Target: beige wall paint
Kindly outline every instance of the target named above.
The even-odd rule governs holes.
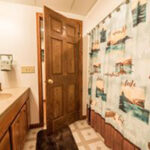
[[[0,70],[0,82],[2,82],[2,87],[4,88],[19,87],[30,87],[31,89],[30,101],[31,105],[31,123],[36,123],[39,121],[39,117],[38,110],[39,112],[38,103],[38,89],[37,70],[37,60],[36,27],[36,12],[41,12],[42,10],[43,9],[37,7],[26,5],[16,4],[14,3],[0,2],[0,54],[4,53],[5,54],[13,54],[14,59],[13,66],[13,70],[9,72],[1,72]],[[21,71],[21,66],[35,66],[35,73],[31,74],[22,74]]]

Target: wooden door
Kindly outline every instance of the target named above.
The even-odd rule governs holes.
[[[45,37],[45,45],[46,61],[45,59],[46,65],[46,89],[47,111],[47,124],[48,134],[55,131],[79,119],[79,113],[81,108],[79,98],[79,88],[80,90],[79,81],[79,66],[83,64],[79,64],[79,25],[76,20],[69,19],[53,11],[46,7],[44,9]],[[82,87],[82,82],[81,85]]]

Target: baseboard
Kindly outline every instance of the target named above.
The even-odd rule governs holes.
[[[35,124],[31,124],[29,125],[29,129],[39,128],[45,126],[43,124],[37,123]],[[83,120],[87,118],[87,116],[86,115],[82,115],[80,119]]]
[[[30,124],[29,129],[31,129],[43,127],[43,125],[39,123],[35,123],[37,124]]]
[[[81,118],[82,120],[83,118],[83,120],[87,118],[86,114],[85,116],[84,114]]]

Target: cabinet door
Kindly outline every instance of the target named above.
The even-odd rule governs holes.
[[[12,136],[11,140],[12,138],[12,149],[15,150],[20,150],[20,146],[22,146],[20,144],[21,140],[20,136],[21,138],[20,133],[20,112],[19,114],[16,118],[11,127],[11,132]]]
[[[0,142],[0,150],[11,150],[10,139],[9,131],[7,131],[7,132],[4,136]]]
[[[13,150],[22,150],[24,143],[28,128],[27,117],[27,108],[26,103],[21,110],[13,123],[11,127],[12,139],[12,144]]]
[[[24,105],[20,113],[20,119],[19,117],[20,121],[20,134],[21,144],[20,142],[21,146],[21,148],[22,150],[22,146],[24,145],[25,138],[27,133],[28,126],[27,121],[27,112],[26,105]]]

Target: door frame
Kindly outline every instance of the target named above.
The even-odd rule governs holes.
[[[43,19],[43,14],[41,13],[36,13],[36,24],[37,40],[37,54],[38,74],[38,87],[39,103],[39,123],[31,125],[31,128],[42,127],[44,126],[44,119],[43,102],[43,97],[42,80],[42,69],[41,52],[40,31],[40,20]],[[82,111],[83,105],[82,107],[83,103],[82,97],[83,89],[83,80],[82,76],[83,72],[83,41],[82,34],[83,36],[83,25],[82,21],[74,19],[71,19],[75,21],[79,24],[80,31],[79,36],[80,37],[79,40],[80,44],[79,49],[79,79],[78,78],[79,86],[79,92],[80,108],[80,119],[84,119],[86,117],[82,115],[83,109]]]
[[[79,89],[79,94],[80,108],[80,119],[85,119],[86,117],[87,116],[83,116],[83,95],[82,97],[83,91],[83,22],[79,20],[73,19],[71,19],[77,22],[79,26],[80,32],[78,33],[79,35],[79,43],[80,41],[79,48],[79,67],[78,65],[79,69],[79,77],[78,81],[79,83],[79,87],[78,91]]]
[[[37,40],[37,59],[38,63],[37,61],[38,65],[38,88],[39,104],[39,122],[35,127],[36,129],[37,125],[39,127],[43,127],[44,125],[44,118],[43,103],[43,88],[42,73],[42,66],[41,51],[41,42],[40,27],[40,20],[43,20],[43,14],[41,13],[36,13],[36,24]]]

